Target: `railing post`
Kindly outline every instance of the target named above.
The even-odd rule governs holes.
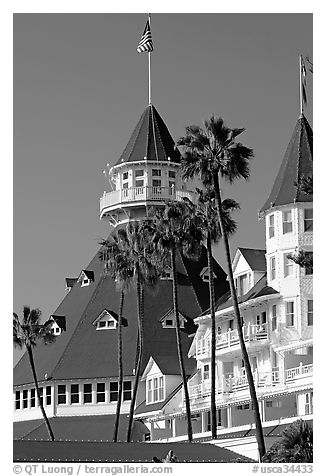
[[[302,362],[300,362],[299,367],[299,374],[302,375],[303,371],[303,369],[302,371],[303,366]]]
[[[231,330],[229,327],[228,334],[228,347],[232,346],[231,345]]]

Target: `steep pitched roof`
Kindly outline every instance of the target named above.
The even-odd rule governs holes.
[[[180,162],[180,152],[175,148],[175,144],[166,125],[156,109],[153,105],[149,105],[144,111],[137,124],[121,156],[115,165],[127,162],[142,161],[145,156],[147,160],[154,161],[167,161],[169,157],[172,162]]]
[[[260,211],[261,213],[271,208],[296,202],[311,202],[313,199],[312,195],[307,195],[299,190],[293,183],[298,182],[300,176],[304,175],[308,176],[312,174],[313,166],[313,132],[305,116],[301,115],[297,122],[291,139],[284,156],[281,166],[277,175],[271,192],[266,202]]]
[[[257,249],[245,248],[239,248],[239,250],[242,254],[248,263],[250,267],[253,271],[266,271],[266,261],[265,256],[266,250]]]
[[[238,303],[240,304],[253,299],[264,296],[268,296],[274,294],[278,294],[278,291],[271,287],[267,285],[267,274],[265,273],[251,289],[244,295],[238,297]],[[215,305],[216,311],[227,309],[234,305],[232,300],[230,290],[224,294],[224,295],[217,299]],[[204,311],[201,315],[206,315],[208,311]]]
[[[34,351],[35,364],[39,381],[44,381],[47,373],[47,378],[58,379],[97,378],[114,377],[118,376],[117,349],[117,331],[97,331],[92,324],[105,308],[118,314],[120,298],[120,294],[113,279],[103,274],[103,265],[96,255],[85,270],[93,270],[95,280],[87,286],[76,283],[53,314],[66,317],[67,331],[58,336],[55,343],[46,346],[40,342]],[[151,356],[163,366],[165,371],[172,372],[172,358],[178,363],[175,329],[163,328],[160,319],[172,306],[172,282],[168,280],[161,280],[155,295],[145,291],[144,317],[144,347],[142,372]],[[189,318],[182,332],[182,342],[187,372],[190,373],[195,365],[195,360],[186,358],[192,340],[187,336],[196,329],[193,319],[209,306],[208,284],[203,282],[199,275],[200,271],[207,263],[206,251],[204,251],[198,263],[191,261],[177,254],[177,269],[180,312]],[[128,321],[128,327],[123,327],[123,362],[125,376],[131,376],[135,367],[135,360],[137,340],[136,291],[132,289],[125,296],[123,315]],[[14,386],[33,382],[27,354],[25,353],[14,369]],[[218,277],[215,281],[215,290],[217,298],[227,290],[226,275],[216,262],[215,273]]]

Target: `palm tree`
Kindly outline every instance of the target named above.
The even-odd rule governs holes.
[[[220,185],[220,179],[224,179],[232,185],[236,179],[248,179],[250,174],[249,169],[249,162],[253,155],[253,150],[236,141],[236,137],[242,133],[245,129],[231,129],[225,125],[223,119],[212,117],[204,122],[204,128],[197,126],[186,127],[186,134],[178,140],[177,145],[184,147],[181,164],[184,179],[192,178],[198,176],[205,187],[213,187],[217,203],[217,214],[226,255],[228,275],[240,346],[245,367],[253,409],[260,460],[265,452],[265,445],[257,397],[251,368],[242,330],[242,323],[234,284],[230,251],[228,238],[222,218],[223,212]]]
[[[117,287],[120,291],[120,299],[118,317],[118,370],[119,374],[118,379],[118,397],[116,411],[116,416],[114,429],[113,442],[117,442],[118,436],[119,424],[121,408],[123,392],[123,354],[122,331],[122,327],[123,321],[122,317],[125,293],[129,289],[132,276],[132,264],[128,258],[127,254],[124,252],[117,234],[111,234],[109,240],[103,240],[99,243],[102,247],[98,255],[100,260],[104,262],[105,272],[107,274],[116,281]]]
[[[165,256],[169,256],[169,263],[171,267],[173,294],[173,306],[176,325],[176,334],[178,357],[183,386],[186,410],[188,441],[192,442],[192,433],[191,414],[189,394],[187,384],[187,378],[184,363],[182,348],[180,321],[178,302],[178,292],[176,262],[176,255],[177,251],[182,251],[187,257],[199,257],[202,240],[202,234],[200,228],[197,224],[196,218],[191,212],[191,208],[184,202],[167,202],[164,208],[151,210],[150,216],[152,217],[152,241],[157,249],[158,260],[163,268],[167,263]]]
[[[55,342],[55,336],[52,330],[53,320],[47,320],[44,324],[40,324],[41,312],[39,309],[31,309],[27,306],[24,306],[22,319],[20,319],[16,313],[13,313],[13,341],[15,346],[21,349],[25,347],[27,351],[31,368],[37,395],[39,405],[51,440],[54,441],[54,435],[43,405],[43,399],[40,394],[33,353],[33,348],[36,347],[38,341],[42,340],[45,344],[49,344]]]
[[[216,332],[215,309],[214,274],[213,264],[212,243],[218,243],[221,238],[221,231],[219,223],[216,220],[217,210],[217,204],[214,191],[211,187],[205,190],[197,189],[198,201],[197,206],[193,206],[193,211],[201,222],[201,226],[204,231],[206,241],[207,257],[209,280],[210,307],[211,321],[211,410],[211,424],[212,438],[216,440],[217,436],[216,396],[216,375],[215,371],[216,367]],[[222,203],[222,212],[224,227],[228,237],[236,231],[236,223],[231,217],[231,211],[241,208],[235,200],[229,199],[225,199]]]
[[[143,332],[144,310],[144,288],[154,288],[159,280],[159,272],[151,260],[151,247],[146,224],[135,221],[129,221],[125,228],[121,228],[117,232],[120,248],[123,255],[130,265],[133,283],[136,289],[137,301],[138,334],[137,347],[136,364],[134,385],[129,415],[129,420],[127,434],[127,442],[130,442],[133,422],[133,418],[136,401],[142,363],[143,349]]]
[[[299,419],[294,422],[283,430],[281,440],[273,445],[266,453],[263,459],[264,463],[270,462],[275,463],[313,463],[313,430],[311,425],[305,421]]]

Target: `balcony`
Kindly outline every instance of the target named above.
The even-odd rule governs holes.
[[[121,204],[127,204],[131,202],[155,201],[178,200],[178,201],[185,197],[192,201],[194,200],[195,194],[194,192],[181,190],[176,190],[175,188],[142,186],[143,187],[135,187],[112,191],[110,192],[104,192],[103,196],[100,199],[100,218],[104,215],[106,211],[110,211],[111,208]]]
[[[277,370],[270,372],[253,372],[255,386],[259,394],[273,389],[275,386],[285,388],[290,384],[291,388],[293,383],[301,384],[303,378],[312,377],[313,371],[313,364],[305,365],[306,366],[301,365],[298,367],[289,369],[284,372]],[[244,390],[248,390],[248,382],[245,374],[240,376],[226,375],[216,379],[216,397],[217,399],[225,394],[230,395],[230,394]],[[210,396],[210,380],[206,379],[202,383],[194,385],[189,385],[189,396],[192,402],[203,399]]]
[[[243,333],[245,342],[250,343],[259,343],[257,344],[268,342],[269,335],[267,323],[259,325],[248,324],[243,327]],[[235,346],[239,345],[239,338],[237,330],[229,330],[228,332],[216,335],[216,351],[223,349],[230,349]],[[206,339],[203,337],[197,340],[196,345],[196,357],[209,357],[211,348],[211,338]]]

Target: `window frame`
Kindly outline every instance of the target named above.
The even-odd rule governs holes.
[[[285,302],[285,322],[286,328],[294,327],[295,323],[295,305],[294,301],[290,300]],[[292,305],[292,312],[289,312],[288,307],[290,305]],[[289,318],[291,319],[289,322]]]
[[[292,210],[287,210],[282,212],[282,233],[285,234],[292,233],[293,231],[293,215]],[[285,221],[285,215],[289,215],[290,216],[290,220],[286,219]],[[290,229],[287,229],[288,228]]]
[[[165,400],[165,380],[164,375],[156,375],[158,376],[153,376],[148,378],[146,381],[146,403],[148,404],[157,403]]]
[[[84,383],[83,386],[83,404],[92,404],[93,402],[93,387],[92,383]],[[86,385],[88,389],[90,385],[90,391],[86,391]],[[89,398],[90,396],[90,401],[85,401]]]
[[[156,169],[152,169],[152,177],[160,177],[162,176],[162,172],[161,169],[160,169],[154,168]]]
[[[106,387],[105,382],[98,382],[96,385],[96,404],[106,403]],[[99,386],[103,386],[104,390],[99,390]]]
[[[292,277],[295,276],[295,269],[294,267],[295,263],[291,260],[288,257],[289,252],[283,254],[283,270],[284,278],[288,277]],[[289,269],[293,271],[290,273],[289,274]]]
[[[307,299],[307,326],[313,326],[313,299]],[[311,309],[309,309],[309,303],[311,303]]]
[[[109,384],[109,402],[111,403],[116,402],[118,401],[119,389],[119,382],[117,381],[110,381]],[[117,388],[112,388],[115,387]]]
[[[16,390],[15,393],[15,410],[21,410],[22,406],[21,403],[21,392],[20,390]],[[18,395],[18,399],[17,397]]]
[[[304,232],[306,233],[313,232],[313,208],[304,208],[303,217],[303,224]],[[311,212],[311,217],[306,217],[306,212]],[[309,226],[310,224],[311,228]]]
[[[130,380],[125,380],[127,381],[123,381],[123,401],[131,401],[132,397],[132,381]],[[130,388],[125,388],[128,387],[129,387],[130,385]],[[130,397],[129,399],[129,395],[130,393]]]
[[[58,384],[57,391],[57,405],[66,405],[67,403],[67,388],[65,384]],[[64,391],[59,391],[63,389],[59,387],[63,387],[64,389]],[[64,400],[65,401],[60,401],[60,400]]]
[[[30,393],[30,406],[31,408],[35,408],[36,406],[36,390],[35,388],[31,388]]]
[[[269,262],[269,266],[270,280],[272,281],[276,279],[276,256],[274,255],[270,257]]]
[[[271,309],[271,330],[274,331],[277,329],[277,306],[278,305],[274,304]],[[274,315],[274,311],[275,309],[275,313]]]
[[[28,389],[23,389],[22,394],[22,409],[27,409],[28,407]]]
[[[70,403],[71,405],[75,405],[80,404],[80,385],[75,383],[70,385]],[[77,392],[75,389],[75,388],[77,388]],[[74,391],[73,392],[73,388],[74,386]],[[75,400],[77,401],[72,401]]]
[[[268,235],[269,239],[271,239],[275,237],[275,215],[274,213],[270,215],[269,214],[268,221]]]
[[[50,386],[46,386],[45,389],[45,404],[46,406],[51,405],[52,401],[52,387]]]

